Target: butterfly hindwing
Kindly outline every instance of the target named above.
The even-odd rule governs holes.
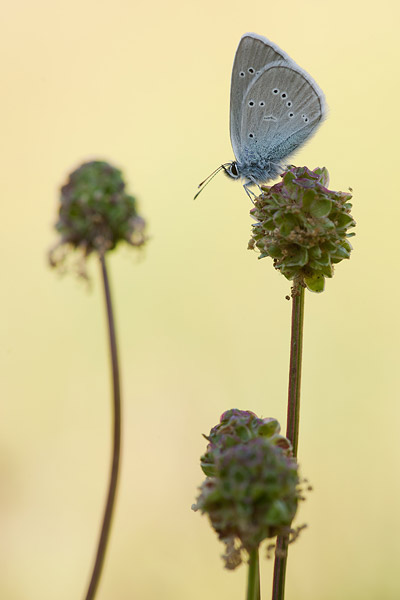
[[[254,81],[247,88],[243,98],[240,113],[240,128],[238,138],[237,160],[245,160],[249,152],[257,156],[268,157],[275,161],[279,161],[286,157],[305,142],[319,124],[325,113],[322,93],[311,77],[293,63],[278,61],[265,67]]]

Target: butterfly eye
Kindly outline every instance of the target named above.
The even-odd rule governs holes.
[[[250,74],[254,74],[255,70],[254,68],[250,67],[249,69],[248,67],[248,71]]]
[[[231,174],[234,178],[236,178],[240,175],[239,174],[236,164],[234,162],[230,165],[230,169],[229,170]]]
[[[279,94],[279,89],[275,88],[272,90],[272,93],[276,95]]]
[[[260,108],[261,107],[265,106],[265,102],[264,101],[260,101],[259,104]]]
[[[290,101],[289,100],[286,104],[287,107],[291,107],[292,106],[292,102]]]
[[[239,74],[240,77],[245,77],[245,74],[242,70]]]
[[[283,92],[282,91],[281,98],[284,99],[287,97],[287,93]]]
[[[255,104],[256,103],[252,100],[251,99],[248,103],[249,108],[250,107],[253,107]]]

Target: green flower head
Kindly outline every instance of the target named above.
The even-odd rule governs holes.
[[[254,202],[254,208],[250,211],[252,216],[257,222],[253,227],[252,237],[249,243],[249,249],[259,249],[261,259],[268,256],[273,259],[274,265],[287,279],[302,282],[312,291],[319,292],[323,291],[326,277],[332,277],[334,265],[349,257],[352,249],[348,238],[356,234],[348,233],[348,229],[355,226],[355,222],[350,213],[352,206],[350,202],[351,194],[328,190],[328,171],[324,168],[312,171],[304,167],[291,167],[282,176],[282,181],[272,186],[262,188],[263,192]]]
[[[259,419],[253,412],[233,409],[223,414],[219,425],[213,428],[207,438],[209,442],[206,454],[201,458],[201,465],[205,473],[209,474],[199,489],[200,493],[192,508],[208,515],[211,525],[227,548],[224,555],[225,565],[228,569],[235,569],[242,561],[243,550],[248,553],[257,548],[262,541],[280,534],[291,532],[291,523],[296,513],[298,501],[302,498],[297,463],[291,455],[291,446],[289,441],[279,434],[280,424],[274,419]]]

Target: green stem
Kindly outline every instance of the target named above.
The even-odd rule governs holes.
[[[293,450],[293,456],[297,457],[299,430],[301,373],[304,311],[304,302],[305,290],[300,281],[294,283],[292,295],[292,312],[291,335],[290,358],[288,400],[287,421],[287,428],[286,437],[291,441]],[[282,535],[277,538],[276,545],[272,600],[284,600],[285,588],[285,580],[287,561],[289,539],[289,535]]]
[[[260,600],[260,586],[259,563],[259,551],[257,547],[256,549],[251,552],[249,556],[248,578],[247,593],[247,600]]]
[[[91,578],[85,600],[93,600],[95,597],[101,574],[104,562],[110,531],[117,486],[120,457],[121,435],[121,404],[119,370],[116,335],[110,288],[107,270],[104,255],[100,255],[100,260],[103,280],[106,309],[108,324],[109,340],[113,385],[113,453],[108,493],[97,550],[96,556]]]

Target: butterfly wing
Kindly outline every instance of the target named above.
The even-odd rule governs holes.
[[[325,103],[323,93],[309,75],[292,61],[288,62],[279,61],[266,66],[252,84],[247,87],[242,101],[240,131],[238,138],[240,150],[238,159],[248,162],[254,159],[259,161],[265,159],[278,163],[289,155],[306,141],[313,133],[325,116]]]
[[[231,142],[236,158],[239,158],[240,152],[240,136],[242,115],[241,114],[243,99],[249,86],[251,86],[258,77],[263,69],[269,64],[278,61],[291,62],[291,59],[277,46],[265,38],[256,34],[248,33],[241,37],[236,53],[232,72],[231,85],[230,112],[230,130]]]

